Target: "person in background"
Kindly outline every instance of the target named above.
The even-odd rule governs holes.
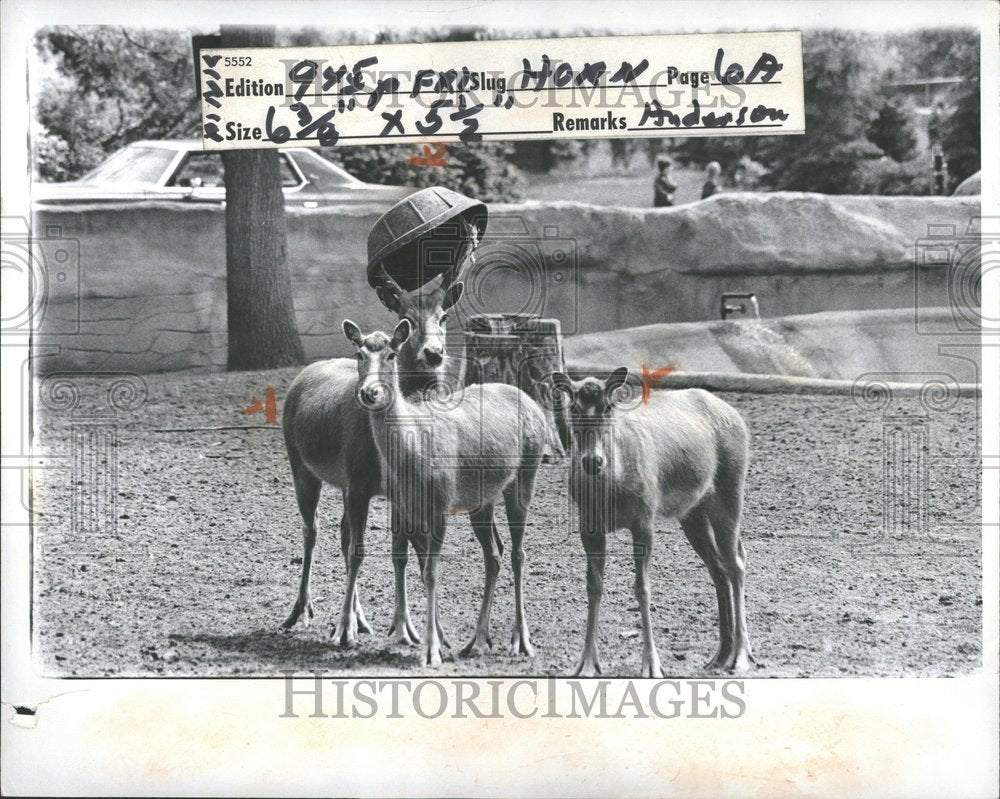
[[[661,157],[657,159],[657,164],[659,172],[654,182],[654,207],[667,207],[673,205],[673,194],[677,187],[671,179],[670,170],[673,162],[667,157]]]
[[[706,168],[706,179],[702,191],[701,199],[706,199],[717,193],[719,189],[718,181],[721,171],[721,165],[717,162],[713,161],[708,164]]]

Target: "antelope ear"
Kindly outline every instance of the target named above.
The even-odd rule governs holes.
[[[463,294],[464,290],[464,282],[458,282],[451,286],[446,293],[442,305],[442,310],[447,310],[456,304]]]
[[[611,373],[605,382],[605,391],[608,397],[609,397],[618,389],[625,385],[629,375],[629,368],[624,366],[616,369]]]
[[[390,347],[395,353],[404,344],[411,334],[411,325],[408,319],[401,319],[395,328],[390,343]]]
[[[565,393],[572,398],[575,394],[575,387],[572,380],[563,372],[556,371],[551,374],[551,381],[556,391],[560,391]]]
[[[358,326],[350,320],[344,320],[342,325],[344,333],[348,340],[356,346],[360,348],[362,344],[363,338],[362,332]]]

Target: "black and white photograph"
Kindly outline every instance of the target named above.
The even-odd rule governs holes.
[[[17,205],[5,167],[3,215],[4,657],[52,693],[109,690],[263,689],[270,704],[252,710],[280,730],[325,714],[377,719],[363,735],[372,764],[397,712],[386,686],[439,685],[405,704],[426,731],[476,703],[510,737],[538,716],[616,718],[663,731],[679,715],[749,737],[755,690],[844,692],[924,685],[990,705],[968,725],[942,724],[932,769],[946,768],[942,739],[954,728],[977,738],[971,768],[953,792],[900,766],[878,788],[844,778],[864,752],[865,726],[828,760],[805,757],[778,780],[743,765],[729,781],[701,759],[673,786],[674,764],[614,787],[609,770],[585,795],[988,795],[996,785],[996,646],[996,278],[1000,245],[995,134],[981,134],[997,116],[997,3],[870,4],[780,3],[676,6],[680,16],[639,4],[504,3],[395,5],[250,4],[243,20],[232,5],[145,4],[77,18],[60,4],[5,37],[4,71],[18,64],[21,96],[4,96],[4,153],[20,150],[26,202]],[[446,780],[328,775],[281,784],[184,775],[149,763],[82,778],[80,791],[270,795],[556,795],[571,789],[552,775],[480,788],[467,771]],[[4,738],[27,752],[49,709],[4,680]],[[141,715],[115,712],[119,730],[143,728]],[[4,793],[45,793],[20,777]],[[76,777],[46,775],[58,795]],[[4,3],[5,24],[28,4]]]

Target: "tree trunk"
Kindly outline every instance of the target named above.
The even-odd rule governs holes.
[[[287,265],[286,221],[278,150],[224,150],[223,157],[225,169],[228,338],[228,370],[248,370],[300,364],[306,361],[295,320],[291,280]],[[269,26],[222,26],[222,48],[274,46],[274,28]]]
[[[564,371],[560,322],[556,319],[546,319],[526,314],[484,314],[471,317],[465,332],[465,384],[499,382],[516,386],[538,402],[549,421],[549,435],[546,455],[561,457],[570,449],[568,411],[552,400],[549,377],[553,371]]]

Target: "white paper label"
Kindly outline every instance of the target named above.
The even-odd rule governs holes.
[[[212,149],[538,139],[796,134],[805,132],[800,32],[775,32],[548,39],[292,48],[207,49],[200,52],[204,147]]]

